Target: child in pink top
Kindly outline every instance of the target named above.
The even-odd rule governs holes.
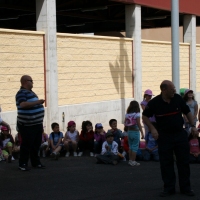
[[[198,133],[199,135],[198,131],[197,133],[190,133],[189,138],[190,154],[190,163],[200,163],[200,137],[198,137]]]

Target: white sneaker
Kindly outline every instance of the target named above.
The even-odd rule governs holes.
[[[44,149],[42,153],[43,158],[47,157],[46,156],[46,153]]]
[[[129,160],[128,164],[132,166],[139,166],[141,164],[139,163],[138,162]]]
[[[93,152],[90,152],[90,156],[93,157],[94,156]]]
[[[83,152],[79,152],[78,155],[79,157],[83,155]]]
[[[65,155],[65,157],[69,157],[70,153],[68,151]]]
[[[73,153],[74,157],[77,157],[77,152],[75,152]]]
[[[12,156],[11,160],[14,161],[15,160],[13,156]]]

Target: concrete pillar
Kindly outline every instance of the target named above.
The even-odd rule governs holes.
[[[45,33],[45,45],[46,67],[46,96],[47,114],[46,112],[47,118],[46,116],[47,122],[46,121],[47,128],[47,132],[50,133],[51,131],[51,123],[56,122],[58,122],[58,79],[57,58],[57,37],[56,32],[57,34],[56,25],[56,0],[36,0],[36,10],[37,30],[40,31],[44,31]]]
[[[134,89],[134,99],[139,102],[142,100],[142,68],[141,63],[142,63],[141,44],[141,6],[139,5],[126,5],[125,7],[126,33],[126,37],[131,38],[133,38],[133,69]]]
[[[189,85],[190,83],[190,89],[192,89],[196,94],[196,16],[194,15],[185,15],[183,19],[183,33],[184,43],[190,43],[190,67],[189,65],[190,73],[190,80]]]

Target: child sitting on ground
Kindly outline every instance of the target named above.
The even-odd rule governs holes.
[[[96,156],[97,162],[97,164],[103,163],[107,164],[111,164],[115,165],[119,163],[120,157],[118,155],[118,145],[114,140],[114,135],[110,132],[111,133],[106,133],[105,138],[106,136],[106,141],[104,142],[102,146],[102,150],[101,154]]]
[[[106,134],[104,130],[103,131],[103,127],[101,123],[97,123],[95,126],[94,141],[94,149],[95,157],[96,155],[101,153],[102,145],[105,140],[105,134]]]
[[[2,153],[5,160],[9,163],[11,162],[12,157],[12,153],[14,142],[14,140],[12,136],[9,132],[9,131],[8,127],[4,126],[2,126],[1,129],[0,145],[1,150],[2,148]]]
[[[64,146],[67,152],[66,153],[65,157],[69,157],[70,153],[70,148],[73,149],[73,154],[76,158],[77,154],[77,146],[79,139],[79,133],[76,129],[76,123],[73,121],[69,121],[68,123],[67,132],[65,134],[64,141],[63,139]]]
[[[154,161],[159,161],[158,147],[157,140],[155,140],[152,136],[151,132],[148,132],[145,136],[146,148],[144,152],[144,161],[150,161],[152,157],[153,162]],[[156,123],[154,122],[151,123],[155,126],[153,127],[156,127]]]
[[[190,154],[190,163],[199,163],[200,165],[200,137],[197,135],[199,135],[198,131],[197,133],[191,133],[191,128],[188,130],[190,130],[190,134],[188,140],[189,138]]]
[[[111,128],[107,133],[112,133],[114,137],[114,141],[118,143],[118,147],[120,148],[121,146],[121,142],[120,138],[121,138],[123,137],[122,132],[121,130],[117,128],[117,120],[115,119],[111,119],[109,122],[109,124]]]
[[[92,125],[93,124],[89,121],[83,121],[82,125],[82,129],[81,133],[79,137],[79,141],[78,146],[79,148],[79,152],[78,156],[82,156],[85,149],[89,149],[90,153],[90,156],[94,156],[93,152],[94,150],[94,133]]]
[[[53,123],[52,122],[51,127],[53,131],[50,135],[50,150],[52,153],[51,152],[51,157],[55,159],[55,160],[59,160],[58,159],[60,155],[60,152],[62,148],[63,144],[62,143],[63,134],[64,133],[60,132],[59,128],[59,124],[57,123]]]
[[[48,146],[48,134],[45,133],[43,128],[42,139],[40,148],[39,155],[41,150],[42,152],[43,159],[45,156],[46,158],[46,150]]]

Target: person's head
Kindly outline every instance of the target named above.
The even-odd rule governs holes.
[[[189,99],[193,99],[194,101],[194,97],[193,90],[187,89],[186,89],[184,93],[183,99],[187,102]]]
[[[67,130],[71,132],[74,132],[76,128],[76,123],[73,121],[69,121],[68,123]]]
[[[95,126],[95,132],[100,133],[102,132],[103,128],[102,124],[101,123],[97,123]]]
[[[3,136],[5,136],[9,135],[9,131],[8,127],[4,126],[1,127],[1,132]]]
[[[167,80],[164,80],[161,84],[160,86],[161,92],[165,97],[165,98],[169,99],[173,98],[175,93],[176,93],[176,90],[174,85],[171,81]]]
[[[109,122],[110,127],[113,129],[117,129],[117,120],[115,119],[111,119]]]
[[[88,119],[87,121],[83,121],[82,124],[82,131],[86,133],[87,132],[92,130],[93,129],[92,124]]]
[[[128,131],[128,127],[126,126],[124,126],[124,132],[127,132]]]
[[[51,129],[52,127],[53,132],[58,133],[60,131],[59,128],[59,124],[55,122],[51,124]]]
[[[114,137],[112,133],[106,133],[105,138],[106,136],[106,140],[108,143],[112,143],[114,139]]]
[[[21,81],[21,86],[27,89],[27,90],[31,90],[33,87],[33,78],[32,80],[31,76],[27,75],[23,75],[21,78],[20,83]]]
[[[147,101],[151,100],[151,99],[153,95],[152,91],[149,89],[148,89],[144,92],[144,96],[143,99]]]
[[[140,107],[137,101],[133,100],[135,101],[131,101],[128,108],[127,109],[127,113],[136,113],[140,112]]]

